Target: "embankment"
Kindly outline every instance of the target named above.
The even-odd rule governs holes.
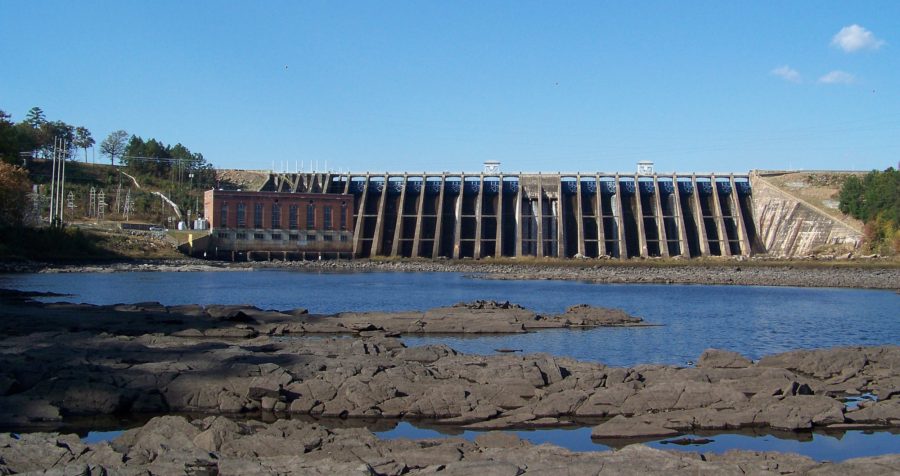
[[[774,262],[759,260],[737,261],[669,261],[665,262],[645,261],[635,263],[564,261],[513,263],[492,263],[488,261],[402,261],[358,260],[228,263],[185,258],[174,260],[141,260],[83,264],[7,263],[0,266],[0,272],[78,273],[83,272],[178,272],[251,271],[257,269],[279,269],[303,271],[376,272],[450,272],[465,273],[475,278],[513,280],[573,280],[598,283],[752,285],[757,286],[833,287],[882,289],[900,289],[900,262],[895,260],[783,261]]]

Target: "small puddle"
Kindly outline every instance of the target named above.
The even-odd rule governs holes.
[[[126,430],[115,430],[111,431],[89,431],[86,436],[82,437],[81,441],[86,444],[93,444],[97,443],[110,441],[115,439],[121,435]]]
[[[849,396],[842,398],[842,402],[844,403],[846,411],[854,410],[858,408],[862,402],[873,402],[877,401],[877,396],[871,393],[865,393],[858,396]]]

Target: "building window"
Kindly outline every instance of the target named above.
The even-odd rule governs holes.
[[[347,242],[348,240],[348,236],[346,235],[341,235],[340,237],[340,241],[343,242]]]
[[[228,214],[228,204],[224,202],[223,203],[220,210],[220,223],[217,225],[221,228],[228,228],[227,222]]]
[[[254,228],[259,229],[263,228],[263,203],[254,203]]]
[[[299,235],[297,234],[290,234],[289,236],[289,240],[292,241],[296,241],[299,239]]]
[[[307,206],[306,229],[315,229],[315,206],[313,202],[310,202]]]
[[[280,204],[276,203],[272,203],[272,214],[271,221],[272,225],[271,228],[276,229],[281,229],[281,209]]]
[[[294,230],[298,229],[298,218],[299,208],[297,204],[293,204],[289,206],[289,229]]]
[[[278,233],[274,233],[271,235],[271,239],[274,240],[280,240],[282,239],[282,235]]]
[[[265,239],[265,235],[262,233],[255,233],[254,235],[254,239],[257,240],[263,240]]]
[[[333,229],[333,225],[332,206],[324,206],[323,211],[324,209],[324,229],[329,230]]]
[[[246,228],[246,207],[244,203],[238,203],[237,208],[237,228]]]
[[[239,240],[246,240],[247,238],[247,234],[243,232],[238,232],[240,233],[236,233],[236,239]]]
[[[340,219],[340,224],[341,230],[346,230],[347,228],[347,204],[346,202],[342,202],[341,206]]]
[[[313,234],[308,234],[307,237],[307,241],[316,241],[317,237],[317,235]]]
[[[324,235],[323,238],[324,241],[329,242],[333,241],[333,236],[331,235]]]
[[[217,237],[221,239],[228,239],[229,237],[229,233],[222,232],[218,232],[220,233],[217,233]]]

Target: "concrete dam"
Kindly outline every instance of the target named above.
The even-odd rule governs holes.
[[[419,173],[271,173],[258,191],[301,193],[345,194],[353,198],[352,257],[384,256],[389,257],[453,258],[524,257],[596,258],[745,256],[766,251],[759,237],[755,217],[750,174],[563,174]]]

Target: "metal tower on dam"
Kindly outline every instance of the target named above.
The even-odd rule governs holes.
[[[355,212],[352,225],[353,257],[383,256],[437,258],[536,257],[683,257],[749,255],[756,239],[753,219],[751,186],[748,174],[596,174],[416,173],[271,173],[261,191],[347,194],[353,196]]]

